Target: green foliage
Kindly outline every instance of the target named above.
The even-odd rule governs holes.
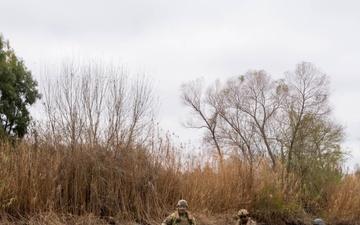
[[[300,194],[304,204],[308,209],[311,212],[315,211],[321,207],[321,203],[324,196],[324,188],[329,185],[335,185],[339,183],[343,175],[343,172],[341,166],[346,154],[340,147],[340,144],[344,137],[343,128],[339,125],[334,123],[329,120],[325,120],[320,117],[313,117],[306,114],[301,122],[299,127],[300,127],[293,149],[294,151],[292,164],[293,172],[301,179],[301,190]]]
[[[18,58],[15,54],[14,50],[10,47],[9,41],[5,41],[2,35],[0,35],[0,115],[1,121],[0,134],[0,138],[3,139],[7,137],[17,137],[22,138],[27,132],[27,128],[31,119],[30,114],[28,110],[28,106],[33,105],[41,96],[37,89],[37,83],[33,78],[31,73],[24,64],[23,60]]]
[[[278,192],[276,185],[272,183],[267,183],[261,191],[256,197],[252,205],[256,209],[261,212],[281,212],[284,210],[285,204],[281,196]]]

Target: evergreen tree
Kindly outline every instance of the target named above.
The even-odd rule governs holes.
[[[13,137],[22,138],[27,132],[27,128],[31,119],[28,107],[34,104],[36,100],[42,98],[37,89],[37,83],[33,78],[31,73],[24,64],[23,60],[17,57],[14,51],[10,46],[9,41],[4,39],[0,33],[0,117],[1,121],[0,132],[0,138]]]

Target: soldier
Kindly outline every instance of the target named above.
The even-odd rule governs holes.
[[[246,209],[242,209],[240,210],[239,210],[236,217],[237,219],[236,225],[256,225],[256,222],[250,219],[249,214],[247,210]]]
[[[188,205],[187,201],[185,200],[179,200],[176,206],[177,210],[173,213],[167,217],[165,219],[161,224],[162,225],[196,225],[196,222],[194,217],[187,211]]]
[[[314,219],[312,224],[315,225],[325,225],[324,221],[320,218],[315,218],[317,219]]]

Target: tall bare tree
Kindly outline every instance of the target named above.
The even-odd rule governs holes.
[[[209,132],[203,136],[209,139],[217,146],[218,154],[222,156],[229,149],[235,150],[241,159],[249,163],[252,169],[252,162],[258,157],[266,157],[274,170],[279,159],[285,164],[288,173],[293,172],[295,167],[297,171],[305,171],[321,158],[325,158],[336,169],[344,155],[341,150],[340,145],[344,138],[343,127],[331,119],[331,109],[328,102],[329,94],[329,81],[327,76],[310,63],[304,62],[297,65],[294,72],[287,72],[284,79],[274,80],[264,71],[249,71],[243,76],[230,78],[223,86],[218,82],[204,90],[203,80],[198,80],[182,84],[182,101],[191,108],[196,117],[192,117],[187,126],[195,128],[206,128]]]
[[[108,82],[104,82],[111,73],[108,68],[99,64],[95,64],[94,61],[89,61],[89,63],[84,65],[81,72],[81,83],[79,83],[80,87],[81,94],[80,98],[82,110],[83,110],[86,127],[84,131],[84,139],[92,146],[98,145],[104,135],[102,135],[103,130],[102,123],[105,121],[102,121],[102,116],[106,108],[105,101],[107,96],[106,96],[109,84]]]
[[[230,78],[223,89],[222,96],[218,102],[217,106],[215,106],[221,117],[225,122],[222,127],[222,140],[227,140],[228,143],[237,147],[241,150],[243,156],[252,166],[252,162],[256,156],[268,156],[272,163],[273,168],[275,168],[277,157],[277,151],[276,130],[274,126],[275,114],[280,110],[284,95],[279,91],[278,84],[272,81],[269,75],[264,71],[250,71],[243,76]]]
[[[281,157],[283,162],[286,167],[286,179],[289,174],[295,174],[300,180],[299,192],[302,199],[309,200],[303,204],[313,205],[322,193],[323,188],[333,182],[338,182],[342,176],[342,166],[346,152],[340,147],[345,137],[344,131],[344,127],[333,119],[329,99],[330,94],[329,87],[330,81],[328,76],[313,65],[313,64],[306,62],[298,63],[294,71],[285,73],[285,85],[288,90],[288,95],[283,107],[283,112],[279,115],[278,126],[281,133],[279,136],[284,150]]]
[[[223,152],[218,140],[217,130],[218,128],[218,112],[210,103],[214,101],[216,97],[216,93],[212,93],[212,91],[219,90],[220,83],[218,81],[213,87],[206,91],[205,92],[204,85],[204,81],[202,77],[193,81],[185,82],[181,85],[181,99],[184,105],[189,107],[193,115],[189,119],[186,123],[185,126],[189,128],[202,129],[204,128],[207,132],[205,134],[204,139],[204,143],[212,143],[213,146],[215,146],[219,159],[221,169],[223,162]],[[206,95],[204,98],[204,92]]]
[[[47,128],[53,133],[50,138],[54,138],[54,142],[74,145],[80,143],[90,144],[91,146],[104,144],[110,148],[126,148],[136,145],[143,145],[148,139],[150,131],[156,120],[158,105],[153,88],[151,77],[144,75],[133,75],[121,65],[111,62],[107,63],[98,59],[81,62],[77,62],[74,60],[64,61],[60,70],[47,69],[43,75],[52,76],[56,78],[47,80],[44,85],[44,103],[47,122]]]
[[[70,61],[64,61],[60,68],[59,67],[50,69],[43,70],[44,73],[52,72],[51,74],[47,74],[47,82],[43,87],[43,91],[44,95],[43,104],[45,108],[45,114],[47,119],[49,131],[53,134],[47,137],[52,139],[55,144],[69,143],[73,147],[80,141],[84,131],[85,121],[81,111],[82,108],[80,100],[82,95],[79,87],[81,87],[81,81],[79,75],[80,70],[79,65],[75,64],[74,61],[68,60]],[[50,77],[54,77],[55,74],[55,79],[51,80]],[[61,73],[61,77],[57,76]]]
[[[322,120],[326,121],[331,114],[331,109],[329,106],[329,79],[327,75],[321,72],[313,65],[307,62],[303,62],[298,64],[293,72],[286,72],[285,75],[286,84],[290,93],[284,106],[286,117],[284,117],[282,121],[284,126],[287,127],[286,131],[283,135],[285,142],[286,149],[287,169],[290,173],[294,164],[294,160],[299,160],[293,155],[307,150],[304,141],[305,136],[310,137],[314,135],[312,127],[315,127],[315,123]],[[340,127],[333,127],[338,129]]]

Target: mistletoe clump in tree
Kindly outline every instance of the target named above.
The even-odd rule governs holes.
[[[0,132],[0,138],[3,139],[9,137],[15,137],[22,138],[26,134],[29,123],[31,119],[28,107],[34,104],[36,100],[42,98],[37,89],[38,84],[33,78],[31,73],[24,64],[23,60],[17,57],[14,51],[10,46],[9,41],[5,40],[0,33],[0,117],[1,121]]]

